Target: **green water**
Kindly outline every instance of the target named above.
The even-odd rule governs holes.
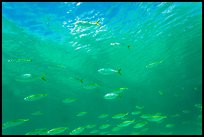
[[[12,120],[21,119],[28,119],[30,120],[20,125],[3,129],[3,134],[10,134],[14,135],[19,134],[23,135],[35,129],[39,129],[43,128],[50,129],[61,127],[69,128],[60,134],[67,135],[76,128],[92,124],[97,125],[92,128],[85,128],[80,134],[140,134],[144,135],[167,134],[202,134],[202,111],[194,105],[198,104],[202,104],[202,22],[201,3],[169,3],[162,5],[156,9],[152,7],[152,3],[141,3],[137,6],[133,4],[121,4],[120,6],[116,3],[109,9],[98,13],[101,22],[101,26],[92,25],[84,30],[79,26],[75,26],[73,30],[69,31],[66,27],[62,27],[62,22],[58,21],[56,16],[53,17],[48,14],[43,14],[44,18],[49,17],[47,24],[39,17],[37,21],[41,22],[41,27],[46,27],[55,34],[49,35],[44,35],[40,33],[40,28],[31,30],[28,26],[23,26],[6,16],[2,15],[2,83],[3,87],[2,98],[2,122],[4,123]],[[159,113],[167,117],[159,123],[140,118],[142,114],[154,114]],[[104,95],[118,88],[129,88],[114,99],[104,99]],[[110,68],[116,70],[121,69],[121,75],[115,73],[108,75],[102,75],[97,71],[102,68]],[[39,100],[31,101],[25,101],[24,98],[33,94],[47,94],[49,95]],[[122,127],[119,131],[112,131],[112,129],[122,122],[128,120],[135,120],[135,122],[126,127]],[[97,10],[95,10],[93,14],[89,12],[78,15],[81,20],[88,20],[86,16],[93,17]],[[113,119],[112,116],[119,113],[129,113],[124,119]],[[133,128],[137,123],[146,121],[148,124],[141,128]],[[63,103],[64,98],[71,98],[75,101],[68,103]],[[104,118],[98,118],[99,115],[104,113],[109,115]],[[99,128],[104,124],[109,124],[110,126],[104,129]],[[137,115],[131,115],[132,111],[142,111]],[[112,12],[118,9],[120,8],[115,16],[111,16]],[[43,113],[35,116],[31,114],[38,111]],[[88,112],[80,116],[75,116],[80,112]],[[83,88],[92,83],[95,87]],[[166,127],[167,124],[173,124],[173,127]],[[29,59],[27,60],[16,61],[16,59]],[[99,130],[95,133],[91,133],[92,130]],[[27,16],[34,17],[34,13],[30,11],[33,14]],[[143,108],[141,109],[136,108],[137,105]],[[58,18],[64,19],[64,15]],[[134,8],[138,9],[136,13]],[[98,20],[94,18],[93,22]]]

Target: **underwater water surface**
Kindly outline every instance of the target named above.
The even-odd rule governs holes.
[[[196,2],[109,2],[29,2],[2,2],[2,90],[2,134],[7,135],[79,135],[98,135],[102,134],[109,135],[189,135],[202,135],[202,3]]]

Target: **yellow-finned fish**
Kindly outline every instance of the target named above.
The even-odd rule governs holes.
[[[116,70],[109,68],[100,68],[102,69],[98,69],[98,72],[103,75],[110,75],[116,73],[120,74],[118,75],[122,75],[121,72],[123,70],[120,69]]]
[[[160,61],[154,62],[147,65],[146,64],[146,68],[151,68],[156,66],[162,63],[164,60],[162,60]]]
[[[120,119],[128,115],[128,113],[118,113],[120,114],[113,115],[112,118],[115,119]]]
[[[33,94],[35,95],[31,95],[24,98],[25,101],[33,101],[41,99],[49,95],[47,94]]]
[[[20,125],[30,120],[28,119],[18,119],[10,121],[9,121],[5,123],[3,123],[2,128],[3,129],[5,129],[11,127]]]
[[[48,134],[51,135],[55,135],[63,132],[69,128],[65,127],[60,127],[58,128],[54,128],[48,131]]]
[[[75,129],[70,132],[70,135],[77,135],[84,131],[85,128],[83,127],[79,127]]]
[[[101,21],[99,20],[98,20],[95,22],[82,21],[78,21],[74,24],[81,26],[88,27],[94,25],[100,26],[99,22]]]

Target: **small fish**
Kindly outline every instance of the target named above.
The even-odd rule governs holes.
[[[35,129],[26,133],[25,135],[47,135],[49,130],[45,128],[41,129]]]
[[[135,111],[130,114],[134,115],[137,115],[141,113],[141,111]]]
[[[124,121],[117,125],[119,127],[126,127],[135,122],[135,120],[127,120],[129,121]]]
[[[45,74],[40,77],[32,74],[26,73],[21,75],[16,77],[15,80],[19,82],[33,82],[37,80],[41,79],[45,81],[46,81]]]
[[[84,83],[84,80],[80,78],[74,78],[77,80],[82,84]]]
[[[88,90],[92,89],[96,89],[96,88],[100,87],[100,85],[96,83],[92,83],[94,84],[88,84],[83,87],[83,88]]]
[[[144,119],[151,118],[152,115],[150,114],[144,114],[140,116],[140,117]]]
[[[94,134],[99,132],[99,130],[93,130],[89,132],[92,134]]]
[[[92,124],[85,126],[85,128],[90,129],[96,127],[96,125]]]
[[[110,115],[103,113],[105,114],[101,114],[97,117],[100,118],[105,118],[109,116]]]
[[[116,46],[121,44],[117,42],[113,42],[115,43],[110,43],[111,46],[115,46],[116,44]]]
[[[64,103],[70,103],[74,102],[78,100],[77,98],[67,98],[62,101]]]
[[[5,123],[3,123],[2,128],[3,129],[9,128],[10,127],[17,126],[29,121],[29,119],[17,119],[15,120],[9,121]]]
[[[74,24],[82,26],[87,27],[94,25],[100,26],[99,22],[101,21],[99,20],[98,20],[95,22],[82,21],[78,21]]]
[[[105,99],[109,100],[114,99],[120,96],[118,95],[120,94],[112,93],[108,93],[104,95],[104,99]]]
[[[120,119],[128,115],[128,113],[118,113],[120,114],[113,115],[112,118],[115,119]]]
[[[168,117],[166,116],[154,115],[147,119],[148,121],[157,122],[162,120]]]
[[[122,117],[121,120],[127,120],[129,118],[127,117]]]
[[[18,59],[9,59],[8,62],[32,62],[32,59],[20,58]]]
[[[70,132],[70,135],[77,135],[84,131],[84,127],[79,127],[75,129]]]
[[[145,122],[142,122],[135,124],[133,128],[140,128],[145,126],[148,122],[144,121]]]
[[[34,94],[36,95],[31,95],[24,98],[25,101],[35,101],[43,98],[47,96],[49,94]]]
[[[25,78],[29,78],[33,75],[29,74],[23,74],[22,76]]]
[[[48,134],[51,135],[55,135],[63,132],[69,128],[65,127],[60,127],[58,128],[54,128],[48,131]]]
[[[109,68],[100,68],[102,69],[98,69],[98,72],[103,75],[111,75],[117,73],[120,75],[122,75],[121,72],[123,70],[120,69],[116,70]]]
[[[195,104],[194,106],[197,108],[201,111],[202,111],[202,104]]]
[[[24,73],[26,74],[23,74],[19,76],[18,76],[14,79],[19,82],[31,82],[35,81],[39,79],[39,77],[33,75],[28,73]]]
[[[127,90],[129,89],[124,87],[122,88],[118,88],[112,91],[112,93],[118,93],[116,94],[122,93]]]
[[[75,116],[83,116],[87,114],[87,112],[80,112]]]
[[[145,107],[143,106],[136,106],[137,109],[143,109]]]
[[[183,110],[182,112],[186,114],[190,113],[190,110]]]
[[[167,128],[171,128],[175,126],[174,124],[166,124],[165,127]]]
[[[69,81],[70,80],[77,83],[80,82],[80,84],[83,84],[84,83],[84,79],[74,76],[75,77],[69,77]]]
[[[108,124],[104,124],[100,126],[99,129],[105,129],[111,126]]]
[[[121,130],[123,128],[119,127],[115,127],[111,129],[111,131],[116,132]]]
[[[40,111],[36,111],[36,112],[31,113],[31,115],[36,116],[42,115],[44,114]]]
[[[162,63],[164,60],[162,60],[160,61],[151,63],[147,65],[146,64],[146,68],[151,68],[156,66]]]
[[[21,58],[16,60],[18,62],[32,62],[32,59],[29,59]]]

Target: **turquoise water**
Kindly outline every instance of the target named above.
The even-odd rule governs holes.
[[[181,135],[188,134],[202,135],[202,35],[202,3],[159,3],[138,2],[126,3],[90,3],[63,2],[57,3],[39,3],[31,2],[13,3],[2,2],[2,17],[2,77],[3,81],[2,114],[2,130],[4,135],[47,134],[59,134],[63,135],[76,134],[97,134],[148,135],[177,134]]]

